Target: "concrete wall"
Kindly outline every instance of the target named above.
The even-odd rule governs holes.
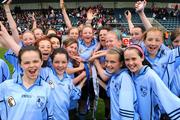
[[[76,8],[80,6],[85,7],[94,6],[98,4],[100,4],[104,6],[106,8],[130,8],[134,7],[134,4],[136,3],[132,2],[67,2],[66,4],[67,8]],[[49,5],[53,7],[54,8],[59,9],[59,4],[58,2],[54,2],[48,3],[49,2],[45,3],[36,3],[20,4],[12,4],[12,8],[16,7],[14,6],[19,6],[23,9],[35,9],[48,8],[49,6]],[[161,8],[169,6],[168,5],[168,3],[155,3],[155,5]],[[152,3],[149,3],[148,2],[147,7],[151,7]]]

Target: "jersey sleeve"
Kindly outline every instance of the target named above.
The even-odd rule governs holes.
[[[179,68],[180,64],[180,47],[179,47],[175,49],[174,49],[171,51],[170,51],[167,65],[166,66],[164,74],[162,79],[164,82],[165,80],[168,86],[168,88],[172,89],[171,86],[172,82],[176,82],[174,81],[173,80],[177,73],[175,71]]]
[[[180,118],[180,99],[173,94],[165,85],[156,73],[152,70],[148,72],[150,72],[151,73],[149,77],[151,78],[151,85],[154,92],[158,98],[160,102],[160,103],[163,107],[168,115],[169,115],[170,119],[175,119]]]
[[[6,115],[7,112],[6,110],[5,97],[4,99],[5,91],[5,87],[4,83],[2,84],[0,84],[0,117],[2,120],[6,120],[7,116],[6,118],[7,113]]]
[[[4,57],[7,61],[15,67],[15,66],[18,62],[18,60],[16,54],[10,49],[5,53]]]
[[[134,105],[135,101],[134,99],[136,98],[135,89],[131,79],[130,76],[123,76],[122,78],[119,94],[119,112],[121,119],[122,120],[133,120],[135,115],[135,111],[134,107],[135,109]]]
[[[70,100],[76,100],[80,99],[81,94],[81,90],[79,86],[77,85],[78,86],[74,86],[74,83],[73,85],[72,80],[69,86],[70,92]]]
[[[170,87],[172,92],[177,96],[180,97],[180,65],[176,70],[175,72],[174,70],[174,74],[172,80],[171,87]]]
[[[8,79],[10,79],[10,73],[9,68],[5,61],[1,60],[0,61],[0,83]]]

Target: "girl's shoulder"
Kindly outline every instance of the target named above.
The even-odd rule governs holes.
[[[124,77],[129,78],[127,77],[131,78],[129,73],[128,69],[124,68],[120,70],[120,71],[113,75],[115,79],[116,78],[121,78],[119,77],[123,78]]]

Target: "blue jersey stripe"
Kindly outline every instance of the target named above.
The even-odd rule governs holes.
[[[178,110],[177,108],[174,112],[173,110],[173,114],[171,111],[171,115],[168,114],[171,119],[176,119],[174,118],[180,117],[180,107]]]
[[[176,109],[167,115],[170,116],[173,114],[175,114],[173,113],[180,110],[180,108]]]
[[[134,113],[128,113],[120,111],[119,112],[120,115],[125,115],[134,116]]]
[[[173,120],[178,120],[176,119],[180,118],[180,115],[175,118],[170,118]]]
[[[123,117],[130,118],[134,118],[134,116],[132,116],[120,115]]]
[[[131,111],[119,108],[121,109],[118,110],[126,112],[129,112],[132,113],[130,112],[134,113],[134,111]]]

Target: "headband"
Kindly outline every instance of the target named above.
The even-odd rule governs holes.
[[[142,48],[138,45],[133,44],[133,45],[128,46],[126,49],[130,48],[134,48],[141,52],[143,59],[144,57],[144,52]]]

